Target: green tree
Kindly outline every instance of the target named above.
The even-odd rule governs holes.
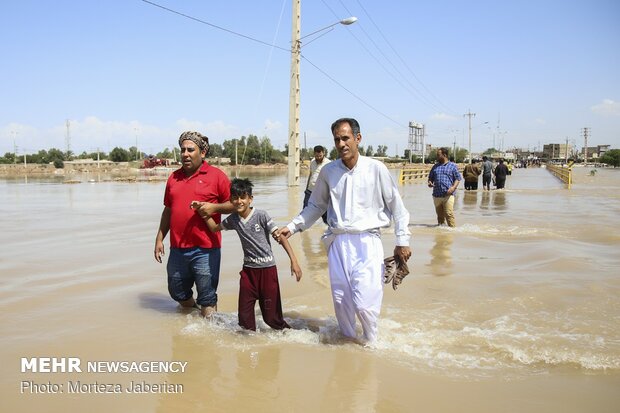
[[[15,162],[15,154],[10,152],[6,152],[4,156],[0,158],[0,163],[5,164],[10,164]]]
[[[330,160],[334,160],[338,159],[339,155],[337,150],[334,145],[330,151],[329,154],[329,158]]]
[[[159,152],[155,155],[157,158],[164,159],[171,159],[173,158],[173,154],[170,150],[169,148],[165,148],[163,151]]]
[[[210,143],[210,148],[208,156],[211,157],[223,157],[224,155],[223,146],[217,143],[212,143],[211,145]]]
[[[114,162],[126,162],[130,160],[130,152],[125,149],[117,147],[113,148],[109,155],[109,159]]]
[[[468,156],[468,150],[464,148],[457,147],[456,149],[456,153],[454,154],[455,162],[459,163],[463,163]]]
[[[28,161],[32,163],[42,164],[46,164],[50,162],[50,159],[47,151],[45,150],[38,150],[40,151],[36,154],[31,155],[28,157]]]
[[[608,151],[600,158],[600,162],[612,166],[616,167],[620,167],[620,149],[613,149]]]
[[[129,149],[128,153],[129,155],[129,159],[127,160],[140,160],[144,158],[144,153],[143,155],[142,151],[138,151],[138,148],[134,146],[131,146]]]
[[[364,154],[366,155],[364,156],[372,156],[374,155],[374,151],[372,145],[369,145]]]
[[[387,151],[388,147],[385,145],[378,145],[377,150],[375,154],[375,156],[382,157],[386,157],[387,155]]]
[[[66,160],[64,152],[56,148],[52,148],[47,151],[48,158],[48,162],[52,162],[56,168],[63,168],[64,166],[64,161]]]

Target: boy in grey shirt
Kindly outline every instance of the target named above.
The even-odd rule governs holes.
[[[253,200],[252,192],[253,184],[247,179],[232,179],[230,200],[236,210],[219,224],[209,217],[206,221],[209,228],[212,232],[224,230],[234,230],[238,233],[244,253],[244,263],[241,272],[238,311],[239,325],[245,329],[256,330],[254,310],[256,300],[258,300],[263,319],[271,328],[276,329],[290,328],[283,317],[277,270],[270,242],[270,235],[278,229],[267,212],[250,207]],[[291,270],[298,282],[301,278],[302,273],[294,253],[287,240],[281,243],[291,260]],[[198,208],[201,203],[193,202],[191,207]]]

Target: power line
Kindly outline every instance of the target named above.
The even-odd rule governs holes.
[[[455,116],[456,112],[451,109],[446,105],[435,95],[432,92],[418,77],[388,40],[379,27],[374,21],[371,16],[363,6],[359,0],[356,0],[358,4],[373,25],[390,48],[409,72],[422,86],[433,98],[451,114]]]
[[[217,29],[261,44],[291,53],[289,52],[292,50],[281,47],[247,36],[208,22],[163,6],[148,0],[140,0],[148,4],[162,9],[169,12]],[[301,57],[305,59],[311,65],[331,81],[371,109],[382,116],[401,127],[405,128],[405,126],[383,113],[347,88],[322,69],[302,55]]]
[[[273,44],[268,43],[258,39],[248,36],[220,26],[214,24],[177,11],[147,0],[140,0],[146,3],[164,10],[178,15],[197,22],[217,29],[234,35],[240,37],[271,47],[273,47],[285,51],[290,52],[290,49],[283,48]]]
[[[333,82],[341,88],[347,92],[362,103],[377,113],[382,116],[401,127],[405,127],[404,125],[378,110],[378,109],[371,105],[353,92],[340,83],[335,79],[328,74],[306,58],[303,54],[301,57],[316,69]]]

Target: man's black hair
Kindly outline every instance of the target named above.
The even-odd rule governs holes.
[[[252,197],[252,191],[253,185],[251,181],[247,178],[234,178],[231,182],[231,187],[230,191],[231,193],[231,197],[234,196],[241,197],[245,194]]]
[[[340,124],[345,123],[347,123],[350,127],[352,131],[353,136],[356,137],[360,132],[360,126],[357,120],[353,118],[341,118],[337,120],[331,125],[331,131],[333,135],[336,129],[336,128],[340,126]]]
[[[314,145],[313,151],[316,153],[321,152],[325,152],[325,148],[324,147],[320,145],[316,145],[315,147]]]

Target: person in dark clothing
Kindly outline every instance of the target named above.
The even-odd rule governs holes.
[[[508,174],[508,169],[506,165],[504,164],[504,160],[503,158],[499,160],[499,164],[496,167],[494,171],[496,186],[497,189],[504,189],[505,185],[506,178]]]

